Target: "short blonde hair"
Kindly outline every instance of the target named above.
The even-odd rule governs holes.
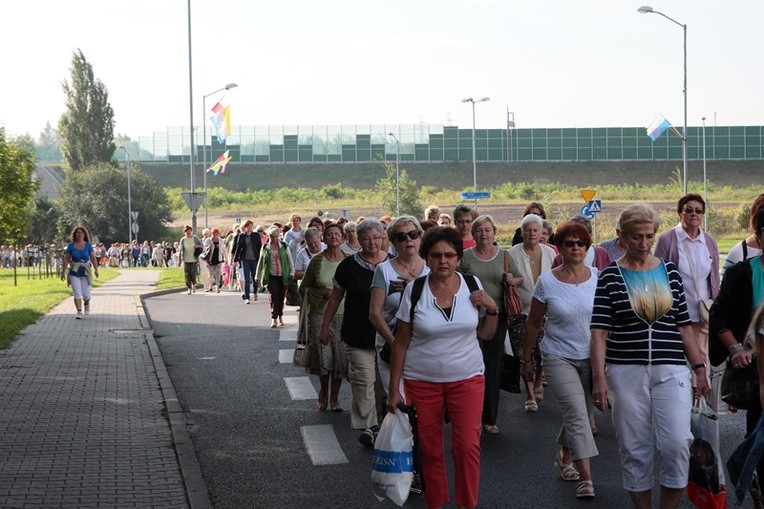
[[[642,203],[632,204],[623,209],[619,215],[616,223],[620,231],[626,234],[630,233],[635,227],[646,224],[652,224],[654,228],[654,232],[657,232],[661,223],[661,219],[657,211],[651,205]]]

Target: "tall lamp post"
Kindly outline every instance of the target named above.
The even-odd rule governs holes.
[[[395,140],[396,146],[396,217],[400,217],[400,144],[398,139],[394,133],[390,131],[389,135]]]
[[[476,103],[489,101],[489,97],[484,97],[478,100],[475,100],[471,97],[462,100],[463,104],[468,102],[472,103],[472,148],[473,170],[473,182],[474,192],[477,193],[476,166],[476,128],[475,105]],[[477,210],[477,197],[475,200],[475,207]]]
[[[703,151],[702,149],[703,163],[703,178],[704,200],[707,204],[708,199],[707,196],[707,189],[706,154],[706,126],[705,122],[706,118],[705,115],[702,119],[702,143]],[[704,230],[708,231],[708,214],[704,214]]]
[[[679,26],[683,29],[684,54],[683,63],[684,73],[683,84],[684,106],[684,120],[682,136],[683,148],[683,194],[686,195],[688,191],[687,149],[687,25],[680,23],[672,18],[661,12],[655,10],[649,6],[642,6],[638,8],[638,12],[643,14],[652,13],[660,15]]]
[[[192,61],[192,41],[191,18],[191,0],[187,0],[188,35],[189,83],[189,100],[190,130],[190,194],[189,207],[191,210],[191,224],[193,234],[196,234],[196,227],[197,219],[196,214],[194,158],[194,128],[193,105],[193,84]]]
[[[203,171],[204,169],[203,177],[204,199],[205,223],[205,228],[208,228],[208,215],[207,192],[207,153],[206,148],[207,144],[206,133],[206,117],[207,113],[206,106],[206,98],[224,90],[229,90],[238,86],[236,83],[230,83],[223,87],[203,96],[203,107],[202,111],[203,121]]]
[[[133,239],[132,234],[132,222],[131,193],[131,176],[130,157],[127,148],[123,145],[122,147],[125,153],[126,158],[127,174],[127,187],[128,209],[129,244],[129,249],[132,249],[132,243]],[[129,258],[128,259],[128,265],[129,263]]]

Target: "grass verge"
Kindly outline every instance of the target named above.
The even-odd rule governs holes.
[[[170,268],[165,268],[161,270],[158,281],[156,285],[157,290],[180,288],[185,288],[185,276],[183,268],[178,268],[172,267]]]
[[[68,285],[57,277],[51,277],[47,278],[38,274],[27,273],[27,268],[18,268],[16,276],[16,284],[14,284],[14,274],[12,269],[0,269],[0,349],[8,348],[24,327],[34,323],[41,317],[65,299],[71,297],[71,291]],[[119,275],[118,270],[103,268],[99,272],[100,277],[93,280],[95,288]]]

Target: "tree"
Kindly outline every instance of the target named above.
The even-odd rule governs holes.
[[[30,218],[28,234],[28,241],[33,244],[40,245],[48,244],[55,241],[64,241],[63,237],[57,234],[61,214],[59,208],[56,203],[45,197],[39,197],[34,201],[34,205],[30,212]]]
[[[33,152],[23,147],[23,143],[18,143],[14,140],[8,141],[0,135],[0,197],[0,241],[11,244],[24,243],[27,233],[30,209],[34,195],[39,184],[33,180],[36,167]]]
[[[125,172],[106,163],[101,163],[78,172],[70,172],[59,192],[59,196],[62,218],[60,224],[64,234],[78,224],[85,225],[93,236],[97,236],[101,242],[127,242],[129,238],[129,231],[127,195],[127,177]],[[173,218],[169,200],[164,190],[153,178],[132,166],[131,181],[132,211],[138,211],[139,238],[152,240],[163,238],[167,230],[166,223],[171,222]]]
[[[115,145],[113,141],[115,123],[113,110],[108,100],[108,92],[103,83],[94,77],[92,68],[79,48],[73,55],[71,65],[71,84],[65,81],[62,85],[66,98],[66,110],[58,122],[58,132],[61,138],[61,151],[66,169],[72,172],[77,172],[88,166],[100,163],[110,163],[115,150]]]
[[[47,122],[44,129],[40,133],[36,153],[38,161],[45,162],[61,162],[60,138],[57,131],[51,126],[50,122]]]
[[[414,217],[421,218],[423,214],[423,207],[420,201],[419,190],[415,181],[409,178],[407,171],[404,169],[400,169],[400,211],[401,215],[406,214],[413,215]],[[396,215],[397,194],[396,181],[396,168],[394,164],[387,162],[383,163],[386,174],[385,178],[378,180],[376,184],[377,193],[382,197],[384,209],[392,216]]]

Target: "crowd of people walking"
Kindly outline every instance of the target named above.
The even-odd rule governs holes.
[[[692,404],[711,392],[711,368],[728,359],[730,371],[758,362],[754,354],[764,337],[752,318],[764,308],[764,192],[751,204],[751,234],[734,247],[720,272],[720,255],[715,239],[701,227],[707,204],[699,194],[684,195],[677,203],[678,222],[659,235],[661,220],[654,208],[645,204],[628,205],[617,217],[615,238],[594,246],[590,221],[579,215],[552,227],[540,202],[527,205],[510,247],[498,243],[499,226],[490,215],[480,215],[468,205],[458,205],[450,215],[431,205],[422,221],[412,216],[326,220],[311,217],[306,228],[297,213],[284,224],[255,226],[251,219],[223,233],[215,227],[196,237],[188,224],[179,242],[115,245],[101,252],[83,227],[75,228],[60,271],[72,286],[77,317],[89,313],[89,283],[102,261],[117,267],[125,257],[142,266],[183,265],[187,294],[195,294],[200,273],[205,292],[238,291],[245,305],[257,300],[259,292],[268,292],[272,328],[282,328],[285,302],[300,305],[311,360],[305,370],[319,379],[318,411],[342,412],[338,397],[344,380],[351,386],[350,424],[362,445],[372,448],[383,417],[404,402],[417,408],[425,503],[431,508],[441,507],[450,500],[445,458],[445,424],[450,423],[457,507],[475,507],[478,502],[481,438],[502,433],[499,420],[500,390],[504,383],[524,391],[523,411],[538,414],[547,390],[553,394],[562,416],[557,455],[548,462],[563,480],[575,482],[574,498],[594,499],[596,486],[591,466],[598,454],[595,411],[611,408],[624,486],[636,508],[650,507],[656,480],[662,507],[677,507],[688,480]],[[746,434],[764,432],[758,395],[748,411]],[[515,305],[507,304],[510,293],[518,296]],[[656,449],[662,457],[654,473]]]

